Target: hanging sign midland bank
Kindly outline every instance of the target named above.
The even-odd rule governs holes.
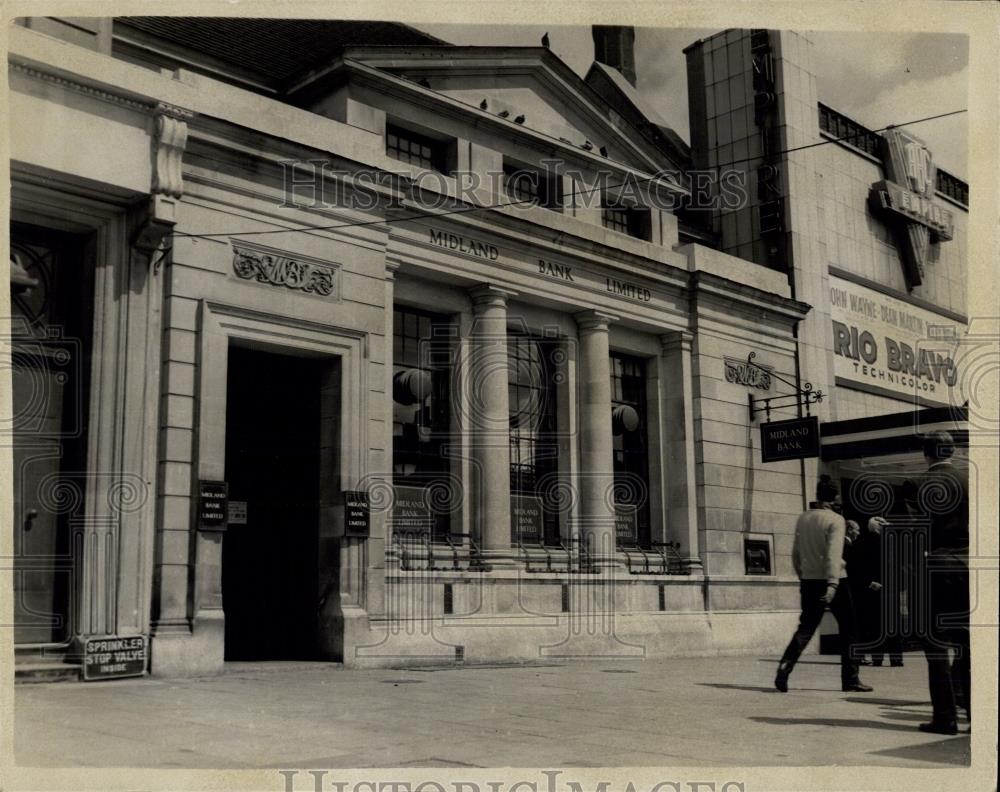
[[[913,400],[915,396],[927,401],[952,404],[951,388],[957,383],[956,349],[965,328],[961,323],[847,280],[830,276],[830,306],[833,336],[834,372],[838,385],[857,385],[860,389]]]

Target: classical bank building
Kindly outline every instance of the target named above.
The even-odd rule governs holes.
[[[227,660],[328,659],[355,666],[764,652],[782,646],[797,616],[798,585],[789,561],[794,524],[822,470],[841,480],[847,509],[884,513],[917,463],[920,432],[929,427],[965,430],[958,347],[965,334],[966,184],[937,167],[913,130],[876,134],[818,101],[808,37],[774,30],[725,31],[687,49],[692,144],[683,142],[636,91],[632,28],[594,28],[595,62],[583,79],[546,47],[456,47],[397,23],[149,18],[19,20],[10,37],[12,214],[10,363],[14,410],[3,436],[13,455],[15,646],[23,673],[142,672],[171,675],[220,671]],[[814,451],[797,453],[798,439],[764,463],[760,424],[818,417]]]

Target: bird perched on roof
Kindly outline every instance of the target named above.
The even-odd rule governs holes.
[[[525,120],[525,115],[521,114],[514,118],[514,123],[519,124],[523,124]]]
[[[584,150],[591,151],[594,149],[594,144],[588,140],[587,140],[581,146]]]
[[[488,108],[488,102],[486,98],[485,98],[481,101],[480,105],[480,109],[485,110]]]
[[[507,118],[510,114],[511,113],[507,110],[503,110],[498,113],[499,117],[503,118]]]
[[[608,150],[605,146],[601,146],[599,149],[600,154],[604,157],[607,158],[609,155]]]
[[[430,88],[430,84],[427,78],[423,77],[418,80],[418,84],[424,87],[429,88]]]
[[[550,42],[548,32],[545,32],[541,39],[541,43],[544,48],[549,48]]]

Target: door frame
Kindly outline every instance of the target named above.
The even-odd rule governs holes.
[[[91,368],[83,375],[89,391],[84,518],[79,537],[82,545],[74,576],[68,641],[59,646],[78,653],[86,635],[137,635],[149,632],[153,561],[156,488],[156,400],[147,396],[159,389],[160,308],[162,299],[163,267],[150,266],[150,259],[131,246],[130,237],[143,218],[143,194],[94,183],[25,163],[11,162],[11,221],[88,236],[88,243],[82,257],[93,269]],[[4,536],[0,550],[9,554],[11,537]],[[8,350],[4,350],[0,364],[9,365]],[[31,651],[35,645],[22,644],[17,648]]]
[[[198,305],[199,341],[197,347],[194,456],[192,493],[196,492],[198,480],[226,480],[226,411],[229,345],[234,341],[248,343],[276,353],[331,358],[339,362],[338,381],[330,384],[337,392],[339,404],[336,410],[336,494],[355,487],[368,473],[368,428],[367,409],[369,343],[364,332],[204,299]],[[196,633],[203,629],[221,644],[215,648],[216,658],[224,658],[224,614],[222,596],[222,545],[225,533],[195,531],[192,630]],[[339,601],[364,607],[363,582],[341,573],[345,566],[365,565],[366,546],[351,547],[358,559],[338,553],[341,568],[336,571]],[[330,519],[321,496],[319,538],[341,542],[343,519]],[[319,635],[320,654],[332,655],[343,637]]]

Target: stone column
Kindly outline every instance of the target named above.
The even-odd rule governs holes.
[[[486,284],[472,289],[473,321],[470,337],[471,345],[467,372],[465,409],[470,428],[473,466],[472,475],[476,509],[474,517],[484,562],[492,566],[514,564],[514,557],[511,546],[510,503],[509,401],[508,392],[507,335],[507,300],[515,293]]]
[[[695,465],[692,374],[692,334],[684,330],[663,334],[660,338],[662,344],[660,405],[662,448],[662,498],[666,515],[667,540],[680,543],[679,551],[686,569],[693,574],[700,574],[703,570],[699,547]]]
[[[580,472],[579,479],[579,524],[582,543],[593,566],[600,569],[616,565],[614,497],[614,463],[609,348],[609,325],[616,317],[594,311],[587,311],[575,315],[579,331],[579,362],[578,367]]]

